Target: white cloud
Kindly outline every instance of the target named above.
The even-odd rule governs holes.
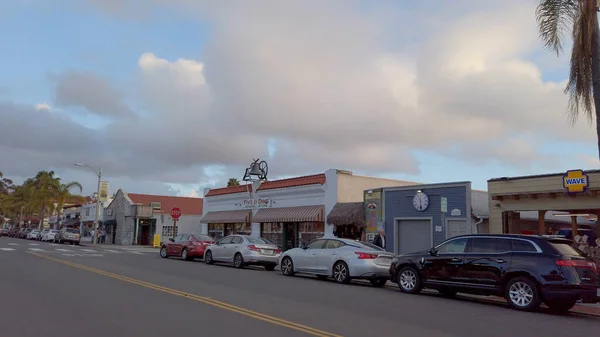
[[[46,111],[50,111],[51,109],[50,105],[46,103],[40,103],[35,105],[35,109],[39,111],[40,110]]]

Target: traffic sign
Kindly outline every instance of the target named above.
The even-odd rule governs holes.
[[[180,208],[176,207],[173,207],[170,211],[170,215],[174,220],[179,219],[182,213]]]

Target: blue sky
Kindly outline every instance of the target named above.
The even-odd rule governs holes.
[[[192,77],[205,76],[212,99],[209,104],[199,106],[218,106],[223,102],[230,104],[237,99],[222,91],[229,88],[238,95],[248,90],[249,96],[263,94],[255,92],[255,88],[245,89],[236,85],[256,76],[252,68],[260,69],[267,79],[276,78],[266,73],[269,69],[269,62],[279,73],[278,78],[291,79],[302,76],[292,68],[324,66],[318,65],[298,64],[311,56],[284,55],[286,50],[273,49],[281,59],[290,58],[287,68],[271,59],[253,67],[250,62],[263,62],[258,56],[258,49],[252,49],[250,42],[272,48],[278,39],[277,33],[302,22],[302,10],[296,10],[291,18],[280,18],[271,23],[275,28],[263,38],[251,33],[265,29],[263,20],[237,17],[238,13],[220,8],[213,8],[215,19],[209,23],[194,15],[193,10],[183,16],[175,4],[172,8],[149,6],[149,15],[142,18],[111,14],[89,5],[78,6],[17,5],[0,19],[0,38],[6,47],[3,56],[3,65],[0,69],[0,87],[8,89],[0,98],[19,105],[32,107],[37,104],[46,103],[51,106],[51,114],[67,117],[86,129],[95,130],[102,134],[112,127],[112,123],[121,123],[115,117],[92,111],[82,103],[65,108],[55,105],[55,88],[63,73],[73,70],[89,72],[109,83],[118,92],[123,94],[122,101],[140,116],[146,116],[146,108],[161,109],[163,118],[174,119],[202,110],[194,105],[188,112],[172,111],[156,104],[167,102],[183,103],[181,97],[161,96],[166,89],[175,87],[173,95],[187,92],[189,88],[176,85],[187,85]],[[145,172],[143,179],[138,180],[134,168],[123,168],[115,163],[112,173],[114,182],[144,192],[167,193],[169,187],[176,189],[181,193],[188,194],[203,187],[222,184],[239,170],[239,162],[245,162],[262,152],[270,154],[273,159],[272,167],[277,165],[276,174],[282,175],[315,173],[330,168],[348,169],[358,173],[425,182],[434,182],[471,180],[475,189],[486,189],[486,180],[495,177],[556,172],[579,168],[597,168],[595,143],[576,139],[580,129],[586,134],[593,134],[583,119],[576,128],[571,128],[558,108],[547,113],[556,119],[557,131],[537,130],[535,125],[530,126],[533,131],[519,130],[500,137],[510,137],[536,140],[532,147],[541,159],[515,165],[515,158],[522,158],[521,149],[515,149],[521,157],[511,157],[510,150],[503,146],[487,151],[470,147],[479,144],[481,135],[475,134],[472,141],[453,139],[447,141],[461,149],[460,153],[443,148],[444,142],[431,137],[440,131],[422,132],[406,143],[398,140],[398,151],[405,150],[415,158],[395,157],[393,136],[385,140],[382,131],[382,148],[389,152],[387,163],[377,164],[381,157],[372,157],[367,153],[352,160],[347,155],[356,150],[350,146],[322,144],[300,151],[300,145],[294,144],[292,150],[282,146],[292,139],[314,140],[307,130],[299,129],[280,134],[265,134],[259,125],[254,127],[258,136],[250,133],[239,139],[258,137],[255,144],[262,144],[256,154],[249,153],[232,166],[228,160],[222,161],[210,155],[204,160],[205,151],[194,154],[198,158],[195,163],[176,164],[172,161],[143,164],[139,162],[140,167],[158,167],[155,172]],[[507,53],[502,59],[511,59],[506,64],[513,64],[515,60],[535,65],[541,73],[541,79],[546,82],[562,82],[567,76],[565,58],[556,59],[540,47],[517,47],[514,53]],[[404,35],[386,31],[381,53],[406,53],[397,57],[398,67],[405,72],[419,67],[402,68],[404,58],[416,58],[420,49],[426,48],[428,39],[439,38],[429,33],[422,38],[414,33]],[[362,13],[372,19],[384,12],[377,10],[389,6],[397,10],[417,9],[424,10],[439,10],[435,20],[447,19],[451,22],[462,22],[461,14],[468,18],[471,13],[456,13],[456,17],[444,18],[442,5],[429,8],[411,5],[403,8],[395,3],[383,1],[373,8],[353,8],[358,14]],[[58,163],[39,160],[40,169],[50,166],[65,175],[73,175],[73,179],[83,180],[85,186],[93,186],[92,179]],[[272,96],[239,103],[242,109],[249,104],[260,103],[257,107],[252,106],[247,110],[261,112],[267,109],[267,104],[279,104],[279,108],[289,103],[276,101],[278,94],[273,92]],[[330,34],[335,34],[335,41],[344,41],[345,34],[355,35],[357,44],[370,45],[369,37],[341,30]],[[143,53],[151,53],[156,56],[156,62],[166,61],[157,66],[147,68],[137,63]],[[223,75],[214,73],[192,74],[186,72],[194,66],[204,65],[205,69],[220,69]],[[292,30],[294,35],[289,39],[309,44],[319,36],[307,37],[300,31]],[[227,125],[248,125],[244,116],[226,116],[230,122],[218,122]],[[346,24],[353,28],[353,22],[340,14],[330,20],[341,26]],[[202,112],[192,118],[206,124],[198,127],[199,133],[202,128],[213,129]],[[242,70],[246,73],[240,74],[235,65],[247,61],[250,66]],[[293,151],[307,155],[315,155],[314,163],[310,164],[306,158],[296,155]],[[347,42],[338,49],[355,52],[351,42]],[[519,113],[515,111],[515,117],[507,117],[506,124],[518,122]],[[561,140],[560,122],[562,118],[565,137],[574,141]],[[192,140],[181,139],[181,144],[198,141],[206,142],[208,137]],[[334,104],[344,95],[325,99],[329,105]],[[304,92],[302,97],[308,109],[314,109],[314,105],[306,99]],[[468,128],[455,127],[458,134],[470,132]],[[340,78],[340,83],[356,81],[357,78]],[[428,82],[417,75],[416,86]],[[485,5],[480,10],[489,10],[492,16],[495,10]],[[202,168],[223,166],[222,171]],[[317,138],[328,143],[322,131]],[[108,156],[116,155],[114,150],[105,149]],[[437,27],[445,23],[436,21],[429,27]],[[315,78],[313,83],[328,81],[326,77],[321,80]],[[392,26],[397,28],[404,23],[393,22]],[[497,96],[512,94],[500,90]],[[225,81],[221,86],[211,86],[219,81]],[[219,112],[216,116],[225,116],[230,112]],[[187,177],[176,182],[174,176]],[[430,119],[429,124],[438,123],[437,119]],[[176,63],[182,59],[191,61],[187,63]],[[316,116],[326,116],[329,112],[322,112]],[[170,137],[167,131],[164,135],[152,137]],[[521,98],[505,98],[509,102]],[[145,123],[161,123],[144,119]],[[268,15],[257,11],[255,16]],[[524,110],[522,116],[533,113]],[[465,117],[465,123],[475,119]],[[419,92],[425,92],[425,87],[420,87]],[[239,127],[253,129],[252,125]],[[305,87],[293,89],[301,92]],[[333,138],[344,137],[336,133]],[[514,78],[515,83],[522,81],[518,78]],[[153,85],[149,90],[144,84]],[[286,112],[279,112],[283,119]],[[406,172],[414,172],[418,167],[419,174]],[[20,172],[16,166],[12,172]],[[24,175],[30,172],[23,168]],[[308,50],[310,46],[299,46]],[[330,47],[336,49],[336,42]],[[376,146],[370,152],[378,151]],[[380,22],[388,18],[382,16]],[[485,157],[481,162],[477,157]],[[110,164],[106,172],[111,172]],[[382,122],[383,126],[392,124]],[[302,164],[295,163],[297,158]],[[339,109],[345,109],[342,103]],[[96,160],[94,156],[87,160]],[[285,165],[293,166],[290,170]],[[172,170],[170,175],[164,173]]]

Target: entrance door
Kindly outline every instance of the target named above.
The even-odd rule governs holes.
[[[284,233],[283,251],[295,248],[298,246],[298,224],[296,223],[284,223],[284,228],[283,235]]]
[[[470,227],[467,221],[461,220],[449,220],[447,223],[447,229],[446,236],[447,234],[447,239],[457,236],[462,235],[472,234],[471,228]]]
[[[143,225],[142,224],[140,233],[141,231],[140,244],[143,245],[149,245],[150,227],[149,225]]]

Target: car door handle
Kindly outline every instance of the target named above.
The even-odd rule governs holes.
[[[499,263],[504,263],[507,262],[503,259],[497,259],[496,262]]]
[[[463,259],[454,258],[450,261],[453,262],[461,262],[462,260]]]

